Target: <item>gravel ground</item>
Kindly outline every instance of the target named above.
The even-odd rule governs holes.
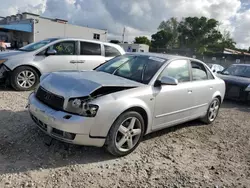
[[[29,93],[14,92],[10,90],[0,89],[0,124],[1,128],[0,135],[0,187],[101,187],[178,187],[250,187],[250,107],[226,101],[222,106],[219,116],[215,123],[209,126],[205,125],[198,121],[190,122],[185,124],[148,135],[140,145],[137,150],[128,156],[121,158],[115,158],[106,153],[102,148],[86,147],[70,145],[54,140],[51,146],[47,146],[45,143],[47,137],[36,128],[25,109]]]

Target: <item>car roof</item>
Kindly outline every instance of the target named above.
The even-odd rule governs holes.
[[[174,55],[166,54],[157,53],[147,52],[128,52],[125,54],[133,55],[148,56],[156,57],[158,58],[162,58],[168,60],[179,58],[185,58],[190,59],[190,58],[183,56]]]
[[[204,65],[205,63],[197,59],[192,58],[184,56],[177,55],[165,54],[160,53],[144,52],[128,52],[125,54],[136,55],[145,56],[149,56],[153,57],[160,58],[167,60],[182,59],[186,59],[192,61],[202,62]]]
[[[120,48],[120,45],[112,43],[105,42],[96,40],[91,40],[82,38],[78,38],[66,37],[59,37],[57,38],[48,38],[48,39],[63,40],[76,40],[89,42],[100,43],[105,45],[114,46],[119,46]]]
[[[233,64],[231,65],[244,66],[250,66],[250,64]]]

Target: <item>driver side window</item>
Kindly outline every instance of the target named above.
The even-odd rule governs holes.
[[[64,42],[60,42],[53,45],[49,47],[49,49],[56,50],[57,54],[55,55],[76,55],[76,51],[75,46],[76,42],[74,41],[62,41]]]
[[[172,61],[164,70],[161,74],[159,79],[160,79],[165,76],[171,77],[177,79],[179,83],[188,82],[190,81],[189,61],[185,60],[174,60],[176,61]]]

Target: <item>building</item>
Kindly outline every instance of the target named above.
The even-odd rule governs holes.
[[[225,48],[223,53],[226,54],[232,54],[245,55],[249,56],[250,54],[250,53],[245,52],[231,49],[227,48]]]
[[[68,37],[81,38],[85,39],[94,40],[107,41],[107,31],[74,25],[69,24],[67,20],[46,18],[39,15],[25,12],[24,13],[5,17],[0,17],[0,40],[4,40],[6,42],[10,42],[12,45],[12,47],[21,47],[25,45],[30,43],[39,41],[47,38],[56,37]]]
[[[135,44],[121,43],[123,44],[118,44],[127,52],[149,52],[149,46],[145,44]]]

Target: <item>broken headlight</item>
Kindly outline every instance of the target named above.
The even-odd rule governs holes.
[[[69,99],[66,109],[67,112],[83,116],[88,117],[95,117],[99,108],[99,106],[94,104],[89,104],[88,100],[85,97],[84,99],[80,98],[71,98],[73,99]]]

